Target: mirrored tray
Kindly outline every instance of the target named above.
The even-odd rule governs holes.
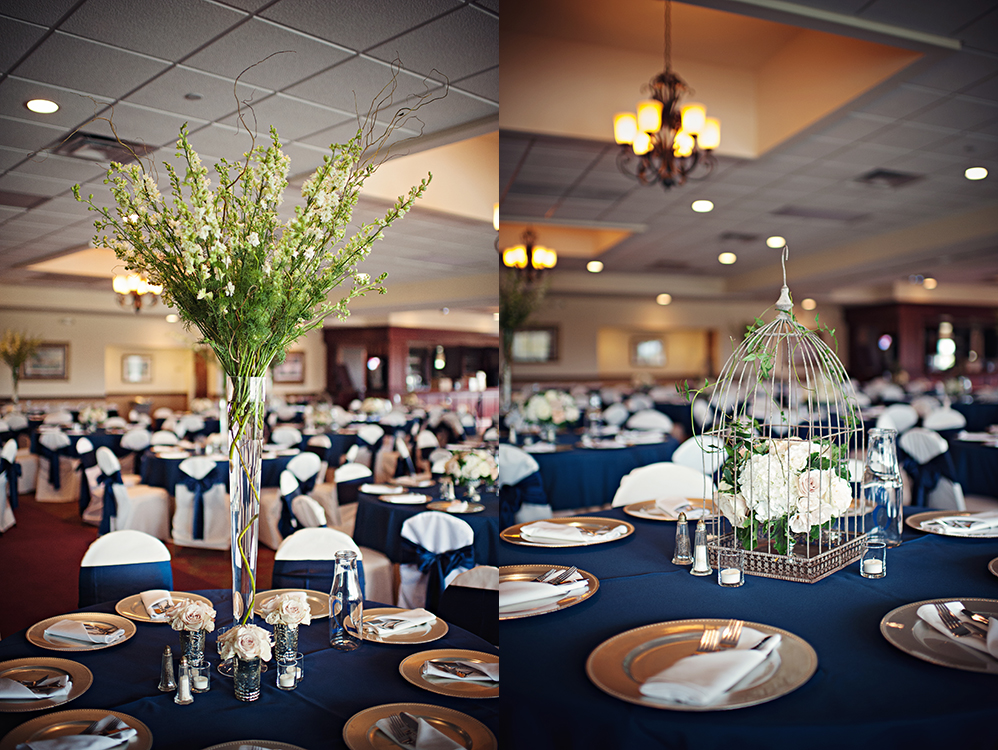
[[[716,711],[736,709],[768,702],[791,692],[807,682],[816,670],[818,661],[815,650],[802,638],[780,628],[747,621],[743,625],[767,635],[778,633],[783,637],[780,646],[771,656],[717,702],[707,706],[686,705],[659,700],[643,695],[639,688],[646,680],[670,666],[680,659],[693,654],[706,627],[724,627],[728,619],[706,618],[673,621],[653,624],[626,631],[603,642],[590,655],[586,664],[586,672],[592,682],[603,691],[621,700],[655,708],[682,711]]]
[[[153,735],[144,723],[128,715],[115,711],[100,709],[81,709],[60,711],[40,716],[16,727],[7,734],[0,743],[0,750],[15,750],[18,744],[79,734],[92,723],[109,715],[114,716],[138,732],[128,743],[115,746],[121,750],[150,750],[153,745]]]
[[[424,720],[436,729],[467,750],[498,750],[498,743],[493,733],[482,723],[468,715],[445,707],[418,703],[396,703],[371,707],[356,714],[348,720],[343,729],[343,739],[349,750],[398,750],[399,746],[378,729],[375,725],[378,720],[403,711]]]
[[[922,605],[937,602],[962,601],[967,608],[973,611],[985,613],[998,617],[998,599],[988,599],[957,597],[952,597],[945,599],[925,600],[904,605],[889,612],[880,622],[880,631],[887,641],[904,652],[931,663],[968,671],[998,674],[998,660],[969,646],[961,645],[958,640],[946,636],[918,617],[917,611]]]
[[[25,700],[0,700],[0,712],[27,712],[47,709],[70,702],[87,691],[93,682],[93,675],[83,664],[69,660],[51,657],[28,657],[0,663],[0,677],[11,679],[21,682],[28,681],[35,681],[49,677],[65,675],[69,677],[71,684],[69,693],[65,696],[57,698],[40,698]]]
[[[32,644],[46,649],[58,651],[91,651],[109,648],[122,644],[134,636],[137,630],[135,624],[130,620],[116,615],[97,612],[78,612],[51,617],[32,625],[25,633],[26,639]],[[87,626],[102,628],[114,627],[125,630],[124,636],[111,643],[89,643],[77,640],[45,635],[44,630],[61,620],[76,620]]]
[[[424,663],[432,659],[464,660],[473,663],[499,663],[499,656],[482,652],[462,649],[435,649],[412,654],[400,663],[399,670],[404,679],[420,688],[446,696],[477,699],[495,698],[499,697],[499,684],[489,681],[450,679],[434,676],[425,676],[421,671]]]
[[[319,591],[287,588],[289,589],[276,589],[263,591],[256,594],[254,606],[254,613],[260,617],[264,617],[263,605],[270,600],[285,593],[302,592],[306,594],[306,600],[309,605],[312,619],[321,619],[329,616],[329,595]]]
[[[364,626],[364,639],[373,642],[389,644],[420,644],[434,641],[443,637],[448,631],[449,627],[443,619],[439,617],[433,622],[416,628],[403,631],[397,634],[379,635],[371,628]],[[381,608],[365,609],[363,616],[365,623],[372,618],[397,612],[407,611],[403,608],[393,607],[383,607]]]
[[[159,624],[168,624],[169,619],[152,619],[148,614],[142,602],[140,593],[121,599],[115,606],[116,612],[126,618],[140,622]],[[214,606],[210,599],[203,596],[187,592],[170,591],[171,599],[175,602],[185,598],[205,603],[210,606]]]
[[[540,615],[568,608],[589,598],[599,589],[599,581],[595,576],[585,570],[577,570],[588,582],[590,587],[586,591],[572,594],[568,596],[531,601],[500,607],[499,614],[500,621],[516,619]],[[504,581],[530,581],[553,569],[567,570],[570,566],[553,564],[528,564],[522,565],[503,566],[499,568],[499,576],[500,584]]]
[[[611,538],[596,536],[591,537],[592,541],[567,541],[553,540],[549,541],[524,539],[521,534],[521,528],[529,523],[518,523],[503,530],[500,534],[500,538],[510,543],[523,546],[554,548],[581,547],[617,541],[633,534],[635,526],[625,521],[620,521],[610,518],[588,517],[564,517],[543,519],[547,522],[572,526],[582,529],[584,532],[595,533],[601,530],[610,529],[623,525],[626,529],[622,535]]]

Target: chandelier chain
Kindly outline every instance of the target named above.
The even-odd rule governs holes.
[[[666,72],[671,71],[671,0],[665,0],[664,5],[664,68]]]

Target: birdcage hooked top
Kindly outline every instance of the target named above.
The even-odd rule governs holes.
[[[783,313],[789,314],[793,307],[792,301],[790,297],[789,289],[786,282],[786,261],[790,252],[786,244],[781,252],[781,263],[783,274],[783,283],[780,296],[775,306],[777,310]]]

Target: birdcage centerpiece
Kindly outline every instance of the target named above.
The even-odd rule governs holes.
[[[708,552],[714,566],[721,547],[739,547],[744,550],[745,574],[811,583],[827,576],[859,558],[865,541],[864,514],[853,480],[860,481],[853,469],[865,450],[862,422],[850,379],[834,351],[821,339],[820,330],[810,329],[796,320],[784,270],[784,283],[773,320],[767,324],[757,318],[720,373],[709,398],[714,421],[704,425],[705,442],[721,454],[717,471]]]

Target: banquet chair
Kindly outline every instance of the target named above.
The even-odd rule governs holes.
[[[899,402],[904,400],[907,395],[904,390],[900,385],[893,383],[886,383],[880,388],[879,395],[882,402]]]
[[[375,483],[387,483],[396,476],[401,456],[396,447],[396,442],[393,435],[387,433],[381,440],[377,450],[374,454],[372,464],[372,469]]]
[[[635,393],[624,404],[631,413],[636,413],[642,411],[654,409],[654,399],[649,395],[641,393]]]
[[[322,462],[317,481],[321,483],[327,480],[329,450],[330,451],[332,447],[332,440],[328,435],[324,434],[309,436],[303,451],[315,454],[319,457]]]
[[[338,498],[338,506],[342,514],[349,505],[356,503],[358,490],[360,485],[371,480],[373,473],[370,468],[358,463],[349,462],[342,465],[335,470],[334,475]]]
[[[169,430],[157,430],[151,434],[150,441],[150,445],[155,446],[176,446],[179,442],[179,438],[175,433]]]
[[[925,418],[938,409],[942,408],[942,404],[936,397],[928,395],[922,395],[912,399],[911,404],[923,421],[923,426]]]
[[[434,450],[440,448],[439,442],[436,436],[432,431],[424,429],[417,434],[415,443],[416,451],[416,460],[419,465],[421,470],[425,471],[429,466],[428,456]]]
[[[535,458],[522,449],[506,444],[500,444],[498,450],[498,478],[500,502],[500,527],[505,528],[519,522],[526,522],[549,518],[554,514],[549,503],[543,486],[538,463]]]
[[[123,435],[120,444],[120,450],[124,455],[119,456],[119,460],[122,466],[123,479],[126,485],[139,483],[141,472],[141,459],[143,452],[151,446],[152,433],[143,428],[137,428],[128,431]]]
[[[625,423],[629,417],[629,413],[626,407],[620,403],[612,403],[603,410],[602,419],[606,424],[619,427]]]
[[[182,546],[215,549],[229,549],[231,542],[230,510],[227,489],[227,477],[219,477],[216,472],[217,462],[208,457],[196,456],[183,460],[178,467],[183,476],[174,489],[175,508],[172,519],[172,543]]]
[[[403,412],[399,410],[393,410],[378,420],[380,425],[393,428],[404,426],[408,420],[407,415]]]
[[[930,413],[923,420],[922,427],[936,431],[957,430],[965,428],[967,423],[965,415],[948,406],[942,407]]]
[[[303,437],[301,432],[295,427],[282,426],[274,429],[271,434],[270,442],[280,446],[285,449],[298,447],[302,441]]]
[[[15,438],[15,446],[17,450],[16,461],[20,468],[18,488],[20,493],[35,493],[37,485],[38,456],[32,453],[29,448],[18,448],[18,442]],[[26,418],[18,414],[11,414],[5,419],[0,419],[0,432],[14,431],[26,429],[28,423]],[[11,419],[16,417],[20,419]]]
[[[357,450],[353,457],[348,460],[363,464],[373,469],[375,454],[378,450],[380,442],[385,433],[383,428],[375,424],[365,424],[357,429],[357,441],[350,451]]]
[[[697,435],[686,440],[676,449],[672,456],[671,461],[676,464],[682,465],[711,476],[720,469],[727,456],[723,440],[713,435]]]
[[[79,607],[87,607],[103,602],[116,600],[151,589],[173,590],[173,578],[170,553],[162,541],[148,534],[134,530],[119,530],[101,536],[89,546],[80,564],[79,579]]]
[[[205,420],[201,415],[183,415],[176,421],[175,432],[179,438],[183,438],[189,436],[193,436],[201,432],[205,429]]]
[[[659,462],[636,468],[622,478],[612,501],[612,507],[623,506],[638,502],[668,498],[700,498],[709,499],[713,497],[714,481],[700,471],[687,466],[670,462]]]
[[[673,422],[667,415],[654,409],[644,409],[633,414],[626,420],[626,427],[630,429],[643,430],[656,430],[668,433],[673,429]]]
[[[918,413],[911,405],[897,403],[886,407],[884,411],[877,420],[877,427],[892,427],[897,430],[899,435],[912,428],[918,423],[919,417]],[[880,424],[883,420],[884,424]]]
[[[160,420],[169,418],[174,416],[174,411],[167,407],[160,407],[155,410],[152,415],[154,419]]]
[[[404,545],[419,561],[415,563],[399,564],[399,587],[397,603],[401,608],[425,607],[433,611],[438,606],[440,595],[450,581],[460,573],[474,566],[473,555],[474,530],[466,521],[440,511],[425,511],[410,517],[403,522],[401,535],[405,541]]]
[[[299,495],[306,495],[320,507],[322,522],[316,525],[325,525],[329,519],[337,526],[340,521],[336,485],[318,481],[324,461],[313,453],[300,453],[291,459],[279,477],[280,488],[261,488],[260,502],[261,542],[276,550],[285,536],[290,535],[298,525],[292,509],[294,498]],[[315,510],[309,510],[310,517],[316,515]]]
[[[927,428],[912,428],[898,437],[899,457],[902,468],[911,481],[911,505],[936,509],[963,511],[966,507],[962,486],[957,482],[948,443],[941,435]]]
[[[103,446],[96,450],[98,464],[102,472],[100,479],[101,520],[98,534],[124,529],[142,531],[159,539],[168,540],[170,536],[170,504],[168,492],[162,488],[145,485],[126,486],[122,481],[119,461],[111,449]]]
[[[691,411],[693,424],[700,429],[704,429],[713,422],[713,412],[707,400],[703,399],[697,399],[692,402]]]
[[[85,437],[81,437],[76,444],[76,452],[79,457],[78,470],[80,474],[79,483],[79,508],[81,516],[85,514],[92,501],[92,492],[97,489],[101,470],[97,463],[95,449],[91,441]]]
[[[16,524],[16,519],[13,511],[18,507],[18,495],[20,468],[17,462],[17,442],[10,438],[0,450],[0,534],[4,533]]]
[[[335,567],[334,556],[337,551],[344,549],[356,552],[358,556],[358,570],[365,599],[386,603],[395,601],[392,565],[386,556],[376,550],[360,547],[345,533],[331,528],[305,528],[294,533],[283,541],[275,553],[271,586],[276,589],[285,588],[312,590],[327,593],[331,590]]]
[[[71,445],[70,439],[58,429],[40,433],[38,440],[38,449],[45,462],[44,466],[39,466],[35,499],[39,502],[71,502],[77,500],[79,489],[76,484],[75,475],[77,460],[66,455],[66,451]]]
[[[448,623],[460,627],[477,635],[498,646],[498,589],[499,577],[498,568],[491,566],[476,566],[470,570],[457,575],[442,593],[435,613]]]
[[[118,416],[111,416],[106,419],[103,424],[104,429],[126,429],[128,426],[128,422],[124,417]]]
[[[46,414],[43,420],[43,424],[48,425],[71,425],[74,421],[72,413],[67,410],[59,410]]]

